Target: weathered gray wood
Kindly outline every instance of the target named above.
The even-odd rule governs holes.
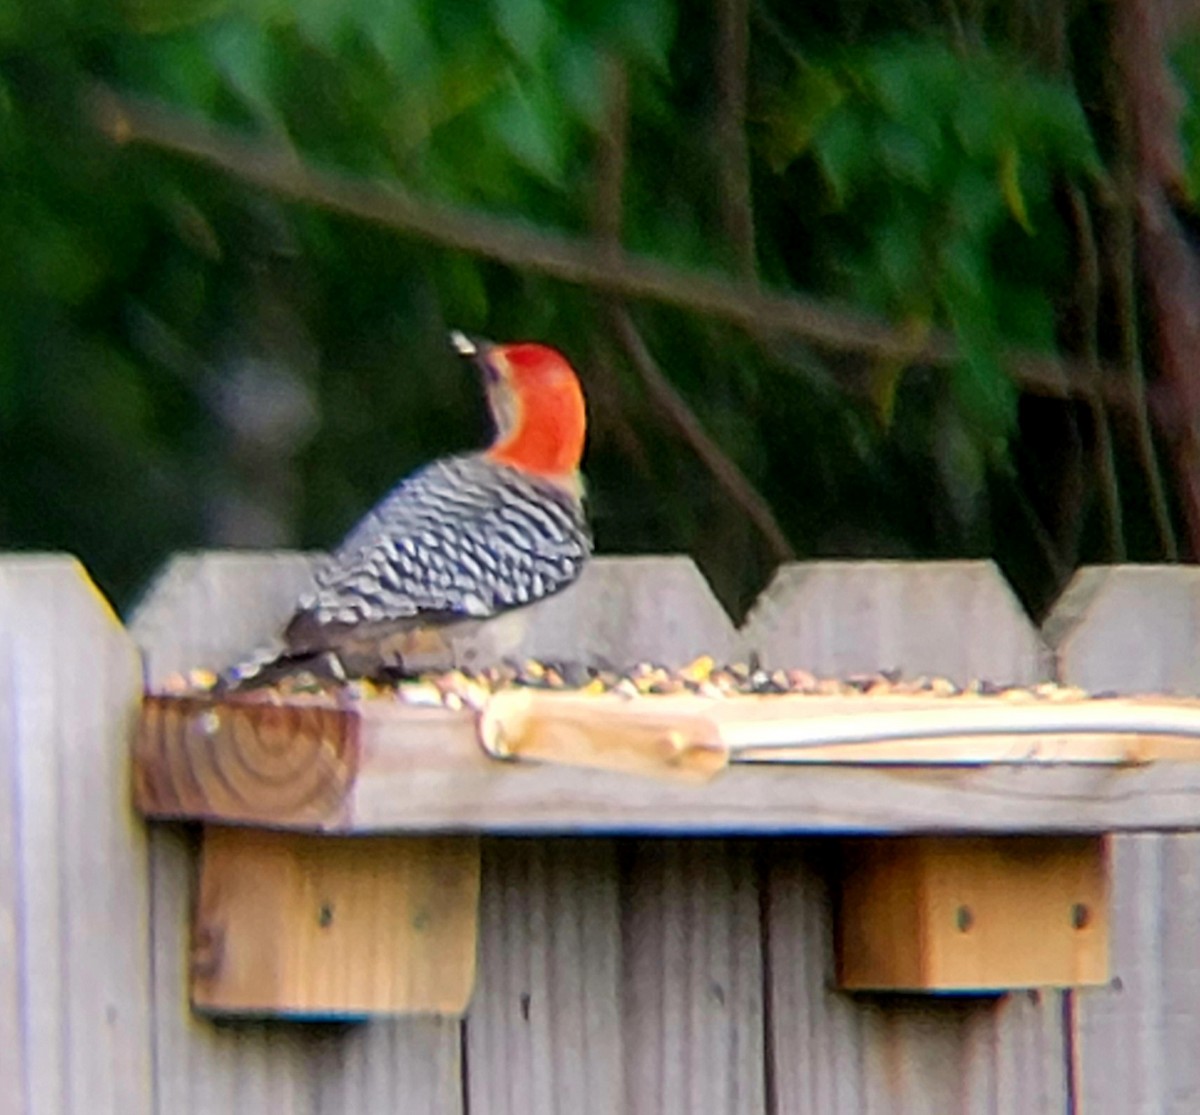
[[[781,842],[764,848],[764,882],[767,888],[766,915],[769,1027],[766,1035],[768,1064],[778,1110],[793,1115],[849,1115],[866,1110],[862,1059],[865,1000],[855,1000],[834,990],[833,880],[837,870],[836,847],[828,843],[812,844]]]
[[[0,1080],[8,1081],[8,1099],[0,1099],[0,1111],[7,1115],[28,1109],[28,1084],[25,1071],[25,1023],[20,973],[23,963],[22,865],[19,861],[18,767],[13,717],[6,712],[16,707],[16,648],[7,638],[0,641],[0,706],[6,713],[0,723]]]
[[[323,1113],[355,1112],[365,1115],[395,1112],[416,1115],[444,1115],[461,1110],[463,1064],[460,1043],[448,1037],[462,1025],[456,1021],[437,1023],[438,1029],[447,1031],[447,1038],[429,1043],[430,1064],[414,1067],[413,1028],[406,1025],[372,1023],[365,1026],[333,1026],[311,1030],[305,1051],[311,1080],[313,1111]],[[264,1105],[263,1111],[274,1110]]]
[[[779,1110],[800,1115],[855,1115],[861,1111],[905,1113],[975,1112],[997,1110],[993,1105],[967,1102],[974,1083],[965,1071],[972,1034],[996,1010],[994,1000],[849,996],[835,989],[833,946],[834,889],[840,868],[835,849],[828,845],[783,844],[767,852],[769,890],[768,931],[772,1071]],[[1050,1106],[1027,1109],[1031,1111],[1060,1111]],[[978,1071],[987,1075],[991,1066],[984,1064]]]
[[[483,665],[508,659],[532,658],[552,662],[569,662],[623,669],[644,660],[676,668],[702,653],[710,653],[719,661],[728,661],[738,641],[734,627],[692,560],[682,556],[648,557],[606,557],[593,559],[573,586],[537,604],[488,621],[470,641],[468,664]]]
[[[525,909],[545,919],[548,940],[574,940],[582,923],[592,926],[584,954],[582,983],[566,977],[567,953],[552,950],[560,988],[548,980],[543,991],[538,959],[517,946],[513,936],[524,917],[514,912],[506,925],[496,919],[497,886],[518,869],[497,867],[485,877],[484,925],[481,928],[484,970],[468,1024],[471,1110],[479,1103],[489,1111],[573,1111],[581,1102],[588,1110],[679,1110],[657,1106],[652,1092],[628,1108],[631,1074],[640,1072],[645,1049],[656,1048],[659,1065],[680,1065],[694,1048],[711,1048],[731,1032],[752,1036],[761,1013],[744,995],[731,997],[722,1016],[692,1016],[688,1026],[662,1030],[655,1011],[617,1012],[623,969],[613,959],[621,955],[619,910],[634,909],[645,927],[673,925],[673,902],[693,884],[704,886],[702,864],[687,863],[669,894],[646,882],[658,878],[660,866],[654,857],[635,850],[626,861],[619,897],[611,844],[597,845],[586,867],[587,890],[556,883],[554,871],[522,877],[521,898],[510,909]],[[730,657],[736,635],[708,586],[688,558],[602,559],[591,564],[579,583],[562,595],[484,627],[488,641],[479,646],[475,665],[503,657],[531,657],[621,667],[643,660],[678,666],[705,652],[719,659]],[[708,886],[709,904],[695,910],[690,928],[696,939],[709,942],[708,965],[718,971],[746,972],[754,961],[733,956],[745,944],[729,938],[727,928],[745,898],[730,887]],[[707,995],[711,979],[703,964],[676,965],[664,970],[637,968],[650,996],[676,996],[688,1002]],[[539,828],[536,809],[526,800],[511,808],[504,786],[477,786],[481,793],[450,827],[474,823],[466,818],[496,803],[511,819],[513,832]],[[443,748],[422,770],[431,779],[423,793],[439,795],[457,783],[457,772],[444,779],[448,763],[457,763]],[[698,1069],[697,1091],[739,1069],[716,1059]],[[547,1004],[537,1028],[512,1012],[520,1010],[520,994],[529,993],[529,1011],[535,1010],[534,985]],[[360,803],[365,813],[391,813],[390,787]],[[628,780],[608,787],[619,795],[605,799],[605,813],[618,817]],[[529,981],[528,992],[518,992],[514,1009],[514,984],[498,991],[497,978]],[[476,748],[468,761],[494,773],[505,766],[484,758]],[[595,777],[594,772],[577,771],[579,785]],[[572,855],[571,847],[553,852],[554,857]],[[623,957],[627,981],[632,954]],[[578,831],[571,821],[557,831]],[[388,761],[399,781],[402,768]],[[758,975],[746,975],[746,984],[757,983]],[[506,967],[502,956],[516,952]],[[583,1047],[583,1059],[569,1055]]]
[[[800,667],[837,676],[897,668],[907,677],[922,675],[943,676],[962,684],[978,677],[999,683],[1029,683],[1049,676],[1050,662],[1043,642],[994,564],[987,561],[921,562],[821,562],[783,565],[749,614],[741,633],[745,653],[756,652],[767,668]]]
[[[1200,835],[1119,837],[1113,841],[1113,989],[1079,992],[1075,1014],[1082,1108],[1092,1115],[1194,1112],[1200,1103],[1200,971]],[[1045,625],[1063,679],[1090,689],[1130,693],[1153,692],[1200,694],[1200,571],[1194,567],[1123,567],[1086,569],[1077,574]]]
[[[624,895],[624,1027],[627,1037],[625,1111],[663,1115],[674,1112],[721,1115],[756,1115],[767,1110],[764,1055],[762,961],[759,946],[759,894],[754,849],[748,844],[703,839],[688,841],[642,841],[629,849],[634,868]]]
[[[227,1115],[234,1111],[365,1113],[394,1109],[396,1096],[413,1097],[404,1110],[452,1113],[461,1110],[458,1024],[455,1020],[411,1019],[375,1022],[338,1033],[334,1054],[327,1034],[284,1024],[217,1026],[192,1014],[188,1005],[188,942],[195,857],[187,839],[157,825],[152,832],[151,886],[156,1017],[155,1069],[159,1112],[193,1115]],[[167,674],[198,665],[221,668],[272,635],[287,615],[297,594],[308,582],[309,560],[301,555],[189,555],[171,564],[142,603],[129,626],[145,657],[147,683],[154,688]],[[325,1079],[333,1064],[337,1079]]]
[[[835,1115],[854,1112],[1065,1111],[1059,994],[1049,994],[1016,1007],[969,1000],[850,999],[829,990],[832,968],[829,876],[812,852],[788,854],[777,849],[769,875],[767,944],[770,1030],[767,1038],[781,1109]],[[822,563],[784,567],[743,628],[743,638],[768,666],[801,666],[821,675],[898,668],[907,676],[933,674],[964,682],[973,677],[1025,683],[1046,675],[1049,664],[1044,645],[993,565],[985,562],[911,563]],[[1063,782],[1054,789],[1035,772],[993,768],[976,772],[814,771],[807,788],[852,807],[855,781],[864,828],[874,806],[877,826],[899,832],[897,814],[929,808],[925,830],[946,827],[932,816],[953,799],[958,824],[1056,828],[1064,812],[1077,820],[1095,804],[1062,800]],[[1103,795],[1109,783],[1087,776],[1073,785]],[[765,807],[784,782],[774,778],[759,796]],[[1030,794],[1043,794],[1039,823],[1032,823]]]
[[[0,1111],[33,1115],[40,1113],[149,1113],[152,1109],[151,1064],[152,1017],[148,970],[148,904],[145,890],[146,840],[129,802],[128,745],[140,695],[140,671],[135,647],[101,596],[74,559],[54,556],[0,558],[0,845]]]
[[[624,947],[621,1030],[625,1053],[624,1110],[633,1113],[711,1112],[754,1113],[766,1111],[762,1066],[762,970],[759,949],[757,881],[749,853],[718,841],[693,845],[641,842],[625,847],[622,858],[621,909]],[[600,637],[588,647],[591,657],[621,665],[647,659],[675,667],[704,654],[726,662],[737,652],[737,638],[728,618],[689,558],[655,558],[597,562],[597,586],[581,586],[593,594],[592,614],[563,629],[568,640],[590,630]],[[606,809],[612,817],[623,811],[623,798],[633,782],[653,781],[616,775]]]
[[[1047,1006],[1039,995],[1021,994],[1002,999],[931,999],[849,996],[835,989],[832,912],[833,892],[840,868],[835,847],[825,842],[771,844],[765,851],[769,888],[768,923],[771,1038],[770,1063],[777,1109],[793,1115],[855,1115],[862,1111],[939,1113],[943,1111],[1024,1113],[1064,1112],[1064,1049],[1057,994]]]
[[[172,558],[147,589],[132,613],[138,644],[152,654],[151,688],[160,684],[167,676],[197,668],[221,671],[279,632],[290,616],[298,597],[312,586],[312,568],[317,556],[295,553],[215,552],[182,554]]]
[[[1200,656],[1197,652],[1197,640],[1200,635],[1200,567],[1172,566],[1087,567],[1076,574],[1044,623],[1043,632],[1059,662],[1063,679],[1091,690],[1124,693],[1151,692],[1190,695],[1200,693]]]
[[[273,1024],[214,1024],[193,1015],[189,1005],[188,963],[194,896],[197,845],[193,834],[155,825],[151,830],[152,967],[155,1020],[153,1040],[156,1108],[159,1115],[177,1112],[189,1115],[224,1115],[236,1111],[273,1111],[283,1115],[310,1111],[306,1048],[303,1031]]]
[[[480,966],[476,991],[466,1023],[469,1106],[472,1115],[523,1115],[527,1112],[566,1112],[601,1115],[621,1110],[624,1067],[618,996],[621,951],[617,868],[613,841],[516,840],[487,840],[484,850],[480,921]]]

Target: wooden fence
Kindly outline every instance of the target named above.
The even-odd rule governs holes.
[[[191,1015],[186,1000],[189,906],[195,868],[193,835],[181,828],[143,825],[129,807],[128,741],[142,689],[187,666],[228,661],[276,628],[310,573],[303,555],[211,555],[176,558],[123,627],[69,557],[13,556],[0,563],[0,1112],[187,1115],[385,1113],[794,1113],[800,1115],[995,1113],[1190,1113],[1200,1111],[1200,844],[1191,833],[1115,837],[1114,985],[1094,991],[1018,993],[999,1000],[853,997],[832,990],[831,885],[836,839],[492,837],[485,843],[478,985],[466,1020],[422,1018],[343,1025],[270,1022],[217,1024]],[[488,632],[482,652],[677,664],[703,652],[834,674],[897,667],[908,673],[1027,682],[1050,677],[1098,690],[1200,693],[1200,568],[1128,567],[1082,571],[1040,632],[1032,626],[990,563],[812,563],[782,569],[741,630],[735,630],[687,559],[649,558],[598,561],[576,589]]]

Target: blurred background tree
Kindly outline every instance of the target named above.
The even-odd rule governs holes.
[[[447,349],[447,328],[555,343],[580,367],[591,399],[590,490],[600,550],[692,552],[731,611],[744,610],[781,560],[794,557],[995,557],[1036,616],[1082,562],[1195,558],[1200,548],[1200,293],[1192,205],[1200,185],[1200,50],[1183,5],[1162,0],[898,0],[803,6],[770,0],[8,0],[0,9],[0,440],[0,545],[74,550],[119,603],[126,603],[171,551],[198,546],[327,547],[398,476],[435,454],[476,446],[486,435],[480,392]]]

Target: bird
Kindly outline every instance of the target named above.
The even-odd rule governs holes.
[[[562,591],[579,577],[594,548],[580,467],[587,438],[586,402],[578,376],[562,352],[537,342],[496,344],[455,331],[449,335],[454,350],[480,372],[496,433],[484,450],[435,459],[401,481],[360,520],[315,573],[315,590],[299,598],[280,638],[223,673],[228,689],[267,684],[306,670],[322,678],[397,676],[443,666],[454,632]]]

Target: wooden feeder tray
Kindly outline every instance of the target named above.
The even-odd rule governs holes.
[[[491,694],[479,711],[413,706],[388,695],[240,693],[147,696],[134,748],[135,801],[148,818],[200,821],[206,824],[193,952],[192,997],[196,1007],[216,1012],[318,1016],[465,1011],[474,978],[480,833],[830,834],[846,838],[837,932],[839,982],[851,990],[980,993],[1023,987],[1095,985],[1109,981],[1107,831],[1195,826],[1200,772],[1200,702],[1175,700],[902,695],[638,696],[516,689]]]

